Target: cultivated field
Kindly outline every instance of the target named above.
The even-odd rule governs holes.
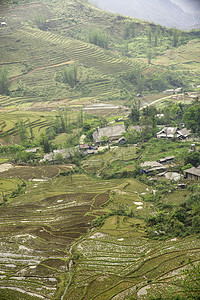
[[[171,287],[173,292],[178,290],[177,281],[179,274],[188,263],[189,257],[194,261],[199,261],[200,249],[200,241],[194,236],[183,239],[175,238],[164,241],[149,240],[146,234],[145,223],[142,219],[157,211],[152,203],[144,201],[144,196],[152,193],[151,188],[133,179],[117,179],[107,180],[95,179],[84,174],[69,173],[73,166],[48,166],[27,168],[22,166],[15,166],[6,171],[1,173],[2,177],[14,177],[18,176],[28,180],[20,195],[9,199],[1,209],[1,251],[0,256],[1,268],[0,287],[2,291],[2,295],[6,294],[8,299],[12,299],[13,290],[18,298],[23,297],[30,299],[50,299],[77,299],[126,299],[130,296],[145,297],[165,290]],[[94,228],[94,219],[120,209],[126,210],[127,215],[110,215],[104,222],[101,228]],[[171,194],[165,199],[166,203],[174,202],[175,195]],[[17,179],[8,179],[11,184],[17,184]],[[63,172],[70,175],[62,176],[58,174]],[[133,216],[128,214],[133,211]]]

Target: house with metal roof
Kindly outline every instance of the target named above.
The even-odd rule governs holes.
[[[174,156],[167,156],[169,157],[165,157],[163,158],[158,160],[159,163],[164,164],[172,163],[174,160]]]
[[[189,137],[190,133],[190,131],[185,128],[180,129],[180,130],[176,127],[164,127],[162,130],[157,133],[157,138],[164,138],[168,139],[172,138],[187,139]]]
[[[161,163],[154,161],[147,161],[145,162],[140,164],[140,171],[143,173],[147,174],[151,174],[155,172],[162,172],[166,170],[165,165],[164,167]]]
[[[184,171],[185,175],[186,178],[191,180],[200,181],[200,164],[198,167],[194,167],[187,169]]]
[[[106,137],[111,141],[118,141],[122,134],[126,132],[126,130],[124,124],[119,124],[121,125],[111,126],[104,127],[102,128],[98,128],[93,134],[93,141],[94,139],[95,143],[99,143],[103,141],[104,139],[104,137]]]

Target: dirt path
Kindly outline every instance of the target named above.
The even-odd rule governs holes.
[[[22,77],[30,74],[37,71],[42,70],[53,68],[65,65],[73,64],[76,61],[72,60],[70,61],[69,61],[58,64],[47,66],[35,68],[30,71],[26,73],[22,74],[12,77],[9,81],[9,83],[11,83]]]
[[[61,300],[63,300],[70,285],[73,277],[74,272],[73,265],[73,261],[74,260],[70,259],[68,267],[69,271],[69,279],[64,291],[63,295],[61,296]],[[84,236],[79,239],[79,240],[72,244],[69,250],[70,257],[71,255],[72,257],[73,248],[78,244],[86,239],[95,229],[96,228],[91,228],[89,232],[90,233],[88,233]]]

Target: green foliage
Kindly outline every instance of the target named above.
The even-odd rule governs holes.
[[[193,132],[199,134],[200,134],[200,102],[199,104],[198,102],[191,106],[190,106],[184,114],[183,119],[185,121],[187,129],[192,129]]]
[[[132,218],[135,216],[134,211],[132,210],[128,211],[130,212],[125,211],[125,209],[123,205],[119,205],[118,208],[109,213],[103,215],[95,219],[93,223],[95,227],[102,227],[105,222],[106,218],[108,218],[108,217],[116,215],[121,216],[126,216]]]
[[[108,45],[109,41],[108,40],[108,36],[103,32],[99,30],[94,30],[90,32],[89,37],[89,42],[98,46],[102,48],[108,49]]]
[[[135,35],[135,23],[133,22],[129,22],[131,23],[126,24],[124,28],[124,39],[130,39],[134,37]]]
[[[21,194],[23,190],[23,187],[27,186],[26,185],[26,184],[24,181],[22,185],[19,185],[18,183],[17,188],[17,189],[13,191],[10,197],[13,198],[14,198]]]
[[[190,268],[186,269],[185,273],[185,277],[181,286],[183,290],[184,295],[188,296],[187,297],[187,299],[196,299],[196,300],[200,299],[200,263],[195,264],[190,261]]]
[[[19,120],[16,124],[16,128],[17,128],[19,133],[21,142],[24,142],[27,138],[28,137],[27,134],[27,130],[25,124],[22,120]]]
[[[24,162],[25,163],[31,163],[38,160],[38,158],[36,154],[31,152],[27,152],[24,150],[22,151],[18,151],[14,156],[13,161],[16,163]]]
[[[8,95],[9,93],[9,84],[8,69],[4,67],[0,69],[0,94],[3,95]]]
[[[173,29],[173,47],[177,47],[178,46],[179,38],[179,31],[177,29]]]
[[[78,81],[78,68],[77,64],[74,64],[64,68],[63,69],[60,73],[56,73],[55,78],[56,81],[68,84],[71,88],[73,88],[77,85]]]
[[[79,256],[79,254],[78,253],[74,253],[73,257],[72,258],[73,262],[76,262],[78,260]]]
[[[10,153],[12,154],[23,151],[24,150],[26,149],[21,145],[9,145],[7,146],[1,146],[0,149],[0,153],[4,153],[2,154],[6,153],[6,154]]]
[[[190,164],[195,167],[199,166],[200,164],[200,152],[190,152],[192,153],[188,153],[184,160],[185,164],[185,165]]]
[[[39,142],[42,147],[44,152],[47,153],[48,153],[52,150],[52,146],[50,141],[47,135],[43,134],[41,134]]]
[[[197,187],[193,188],[198,190],[195,192],[187,198],[185,203],[181,204],[179,207],[173,208],[169,206],[165,206],[161,205],[162,203],[162,198],[166,192],[167,194],[169,188],[162,192],[163,196],[157,197],[159,195],[153,195],[153,201],[157,201],[158,205],[161,209],[157,215],[153,216],[149,216],[146,220],[148,228],[148,234],[150,238],[164,237],[164,238],[176,236],[181,236],[183,237],[187,235],[200,233],[200,195]]]
[[[35,24],[36,24],[38,28],[45,31],[47,28],[47,21],[45,15],[41,14],[37,14],[36,16],[35,14]]]
[[[95,219],[93,223],[95,227],[102,227],[105,221],[105,219],[112,215],[113,214],[107,213],[109,214],[105,214],[101,216],[96,219]]]
[[[141,102],[137,101],[138,102],[134,101],[131,108],[131,111],[128,117],[131,123],[137,123],[139,122],[140,114],[140,103]]]

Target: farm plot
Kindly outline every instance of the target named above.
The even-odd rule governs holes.
[[[31,169],[30,174],[34,173],[37,178],[33,181],[27,184],[25,191],[19,196],[14,198],[0,209],[1,220],[0,225],[1,229],[0,242],[1,247],[0,260],[0,289],[5,293],[12,295],[13,289],[18,297],[23,294],[31,296],[35,299],[50,299],[61,292],[58,283],[61,282],[62,289],[67,284],[68,276],[68,266],[70,254],[69,249],[75,240],[88,233],[94,218],[92,214],[93,206],[97,211],[103,203],[109,199],[109,190],[120,183],[117,180],[106,182],[91,179],[85,175],[75,174],[72,176],[59,177],[46,181],[40,178],[43,170],[36,167],[36,173]],[[46,172],[55,176],[52,165],[52,170],[46,166]],[[18,179],[10,179],[11,182],[15,180],[17,184]],[[41,175],[36,175],[38,171]],[[64,170],[63,166],[59,167]]]
[[[22,29],[18,32],[21,34],[21,37],[24,36],[34,39],[35,43],[38,40],[52,44],[57,47],[61,47],[65,52],[70,59],[71,60],[76,60],[90,67],[94,67],[101,72],[107,74],[126,71],[137,64],[137,63],[131,60],[123,60],[116,58],[111,58],[108,54],[98,47],[94,45],[85,43],[80,41],[63,37],[49,32],[45,32],[38,29],[35,29],[28,27],[26,29]]]
[[[26,128],[28,136],[30,133],[30,128],[32,128],[33,136],[38,137],[43,131],[44,133],[46,129],[53,124],[53,117],[57,116],[56,115],[56,112],[34,112],[30,111],[12,110],[2,110],[0,116],[0,138],[5,139],[3,138],[9,137],[11,138],[19,135],[19,129],[17,124],[19,120],[23,122],[23,123]]]
[[[129,162],[132,163],[137,158],[135,146],[125,147],[121,148],[123,147],[113,146],[115,147],[112,147],[106,152],[102,154],[94,155],[90,158],[88,158],[86,162],[85,160],[83,163],[84,170],[88,172],[89,173],[100,175],[107,169],[109,173],[109,165],[116,161],[123,162],[128,164]],[[101,151],[101,149],[98,150]]]
[[[174,293],[180,289],[176,285],[177,280],[184,268],[188,263],[189,258],[198,261],[200,260],[200,245],[199,240],[194,237],[183,239],[172,239],[164,242],[150,241],[146,239],[144,229],[140,220],[135,219],[136,224],[127,220],[124,222],[123,217],[115,217],[108,219],[100,230],[95,231],[83,241],[78,244],[75,251],[79,254],[79,259],[74,270],[74,275],[72,283],[67,292],[65,299],[77,299],[81,294],[81,299],[127,299],[131,296],[135,298],[154,296],[171,288]]]

